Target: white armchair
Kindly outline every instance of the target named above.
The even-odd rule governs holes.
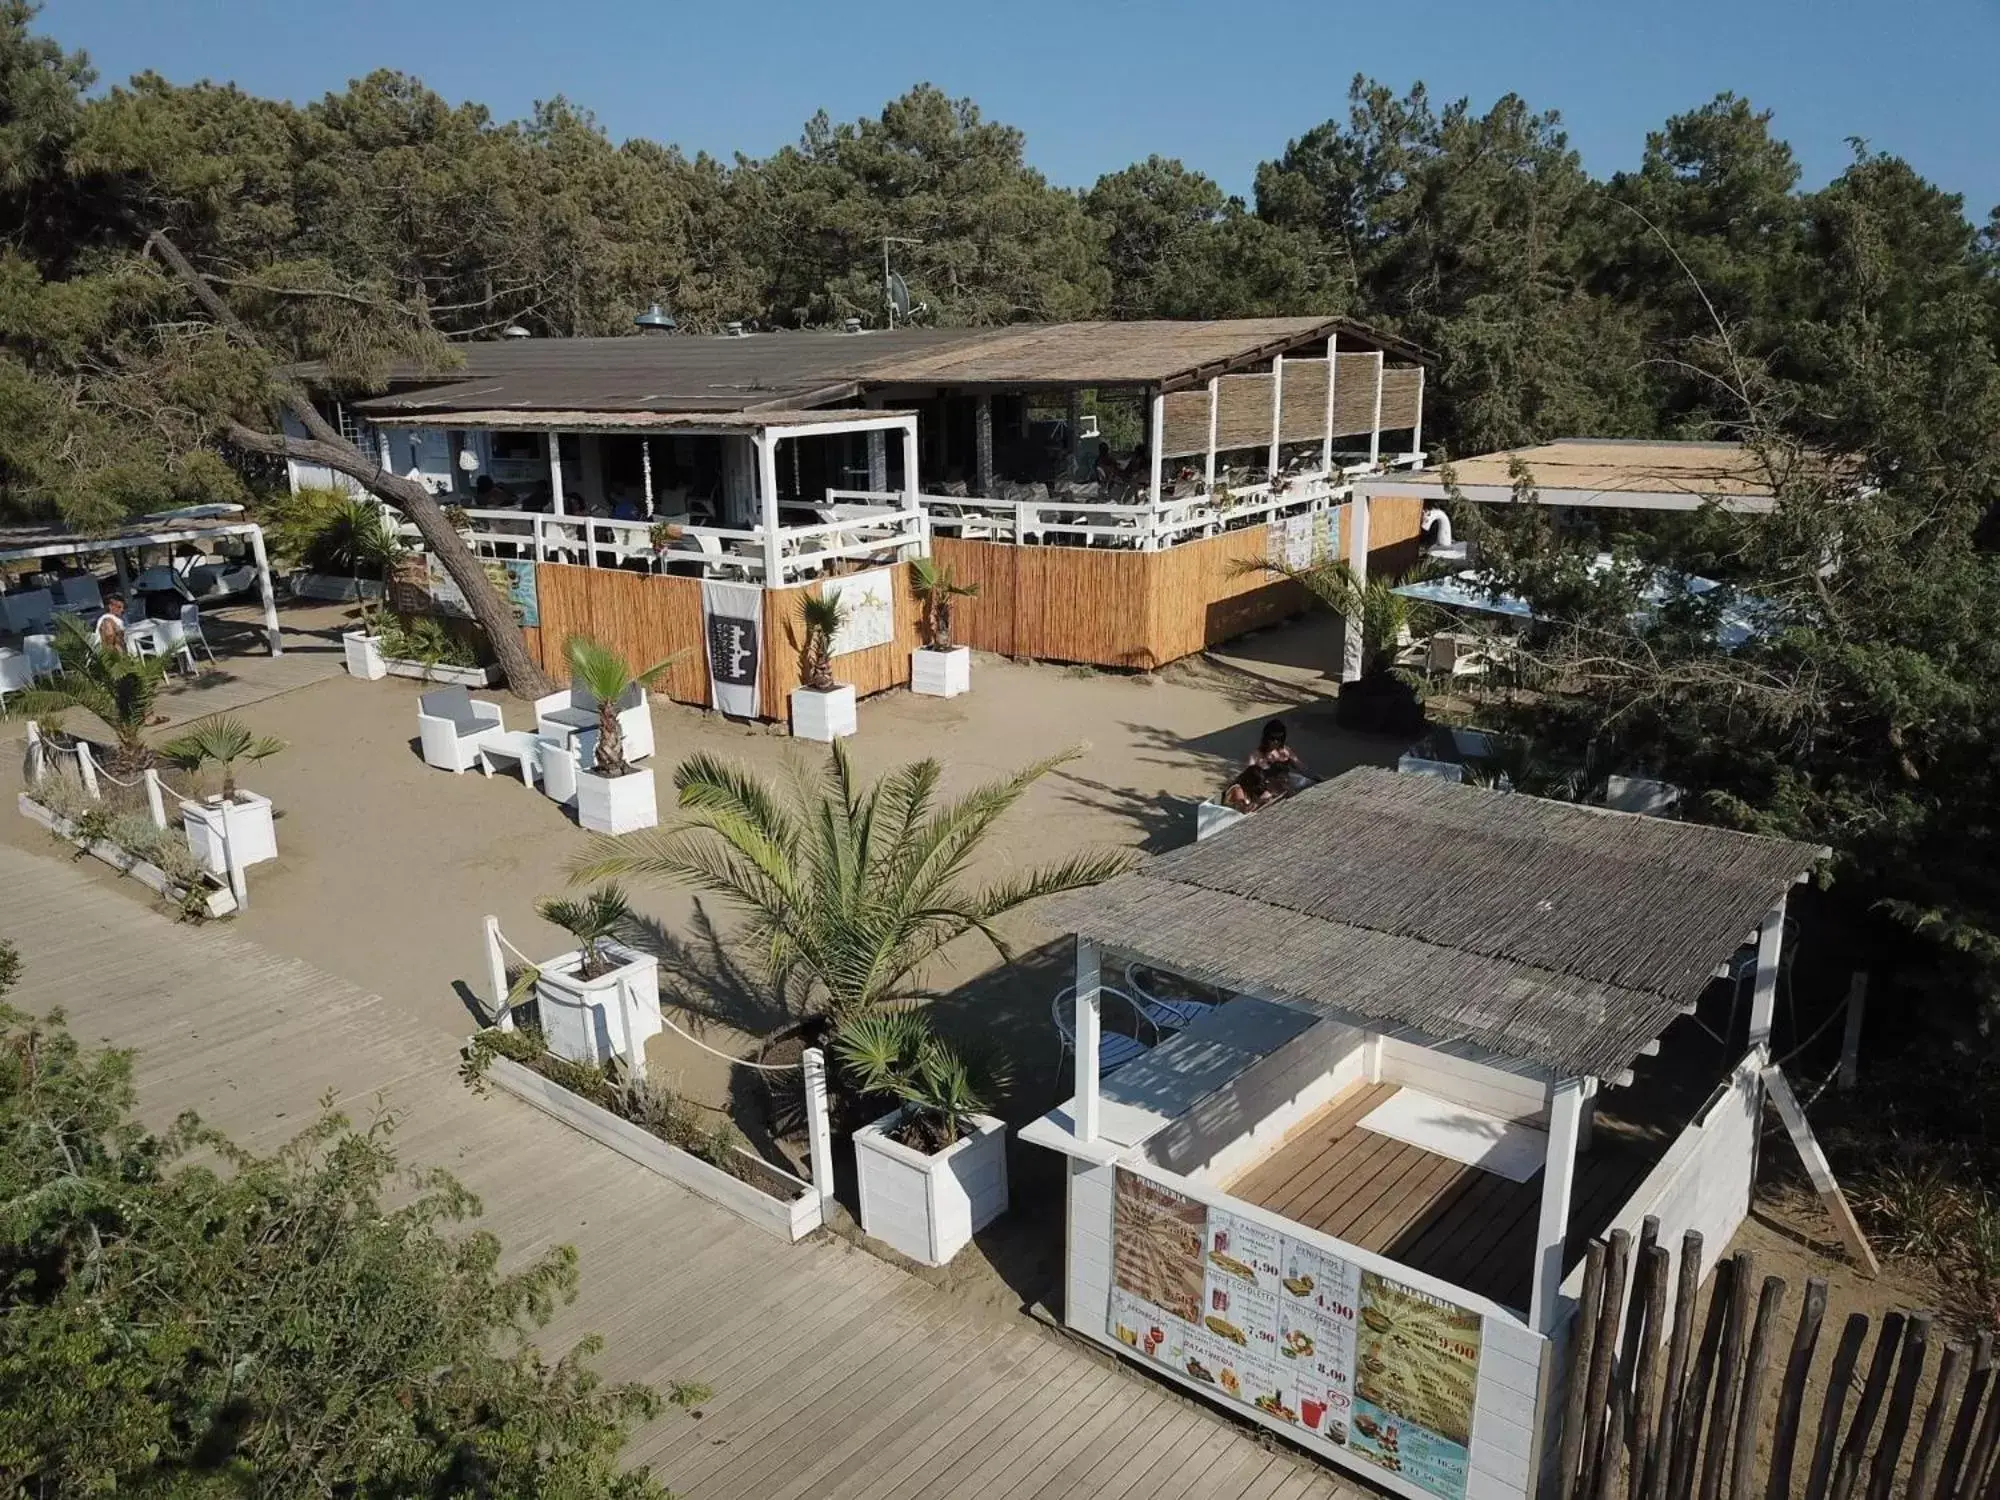
[[[463,686],[451,686],[423,694],[419,701],[419,736],[424,762],[433,767],[461,773],[477,764],[478,752],[487,735],[505,730],[502,708],[497,703],[472,699]]]
[[[580,738],[593,733],[598,727],[598,700],[583,688],[571,688],[535,700],[536,732],[544,736]],[[650,758],[656,749],[646,690],[635,683],[620,699],[617,718],[627,760]]]

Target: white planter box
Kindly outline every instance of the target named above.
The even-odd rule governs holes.
[[[791,733],[796,737],[825,742],[855,734],[858,727],[855,688],[851,685],[841,685],[829,691],[800,688],[790,693]]]
[[[409,659],[383,658],[386,674],[426,681],[477,687],[491,686],[500,680],[501,672],[498,666],[467,667],[445,664],[429,664]]]
[[[272,805],[268,798],[239,790],[235,803],[228,810],[228,831],[235,837],[238,864],[246,866],[278,857]],[[183,801],[179,804],[190,853],[203,868],[219,876],[227,876],[222,806],[219,797],[199,803]]]
[[[581,769],[576,776],[576,808],[579,825],[588,830],[616,835],[655,826],[658,820],[654,774],[650,768],[638,768],[623,776],[607,777]]]
[[[620,963],[612,971],[587,981],[577,977],[582,964],[581,950],[571,951],[540,965],[534,991],[550,1052],[584,1063],[603,1064],[615,1057],[628,1057],[663,1029],[658,990],[658,963],[652,956],[610,943],[607,952]]]
[[[943,651],[920,648],[912,652],[911,692],[924,695],[951,698],[970,690],[970,647],[959,646]]]
[[[929,1157],[892,1139],[885,1133],[902,1118],[899,1110],[854,1132],[862,1230],[912,1259],[933,1266],[947,1264],[981,1228],[1006,1211],[1008,1204],[1004,1122],[989,1116],[970,1116],[972,1132],[946,1151]]]
[[[662,1140],[634,1124],[556,1084],[527,1067],[501,1056],[490,1059],[486,1076],[494,1085],[647,1169],[694,1192],[762,1230],[788,1242],[796,1242],[823,1224],[822,1201],[811,1185],[757,1158],[756,1169],[795,1190],[789,1200],[776,1198],[745,1181]]]
[[[359,631],[343,633],[342,638],[347,670],[350,675],[365,680],[378,680],[387,675],[387,668],[380,647],[380,638]]]
[[[72,825],[65,819],[59,818],[24,791],[17,795],[17,809],[25,816],[120,872],[129,875],[168,900],[179,902],[185,889],[176,885],[158,867],[137,859],[107,841],[85,842],[75,836]],[[205,908],[209,916],[218,917],[234,913],[237,909],[233,894],[226,888],[206,892]]]

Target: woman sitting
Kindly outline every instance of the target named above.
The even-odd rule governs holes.
[[[1275,796],[1285,795],[1311,784],[1316,780],[1306,768],[1301,758],[1288,746],[1288,732],[1283,721],[1274,719],[1265,725],[1257,749],[1250,755],[1247,764],[1261,773]]]
[[[1247,814],[1267,806],[1282,794],[1271,786],[1263,772],[1253,765],[1245,768],[1225,791],[1222,801],[1224,806],[1238,812]]]

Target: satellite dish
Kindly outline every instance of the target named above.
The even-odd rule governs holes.
[[[898,273],[892,271],[887,274],[887,293],[889,304],[897,316],[906,319],[910,316],[912,306],[908,287],[902,276]]]

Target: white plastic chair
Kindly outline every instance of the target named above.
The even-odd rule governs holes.
[[[0,647],[0,712],[4,712],[6,693],[27,690],[33,687],[34,674],[30,660],[25,653],[11,648]]]
[[[1142,1014],[1159,1031],[1181,1030],[1216,1009],[1215,1003],[1191,998],[1162,995],[1147,985],[1140,976],[1156,972],[1146,965],[1135,962],[1125,965],[1124,974],[1131,993],[1135,996]]]
[[[213,664],[215,659],[212,648],[206,639],[199,608],[195,603],[184,603],[180,610],[178,628],[180,640],[179,647],[187,662],[190,672],[197,669],[192,647],[197,644]]]
[[[423,694],[419,701],[419,737],[424,761],[433,767],[461,774],[478,763],[478,753],[487,734],[504,730],[504,718],[500,704],[470,698],[463,686],[451,686]]]
[[[1100,997],[1112,997],[1123,1001],[1131,1010],[1136,1029],[1142,1027],[1152,1032],[1155,1039],[1151,1042],[1100,1026],[1098,1060],[1100,1076],[1106,1075],[1144,1056],[1158,1042],[1158,1027],[1148,1019],[1138,1001],[1130,994],[1110,986],[1100,986]],[[1052,1002],[1052,1017],[1060,1039],[1058,1070],[1060,1074],[1063,1058],[1073,1055],[1075,1050],[1075,986],[1070,984],[1059,991]],[[1100,999],[1100,1021],[1103,1007]]]
[[[53,634],[36,633],[23,635],[23,650],[31,675],[35,678],[60,675],[62,671],[61,662],[55,647]]]

